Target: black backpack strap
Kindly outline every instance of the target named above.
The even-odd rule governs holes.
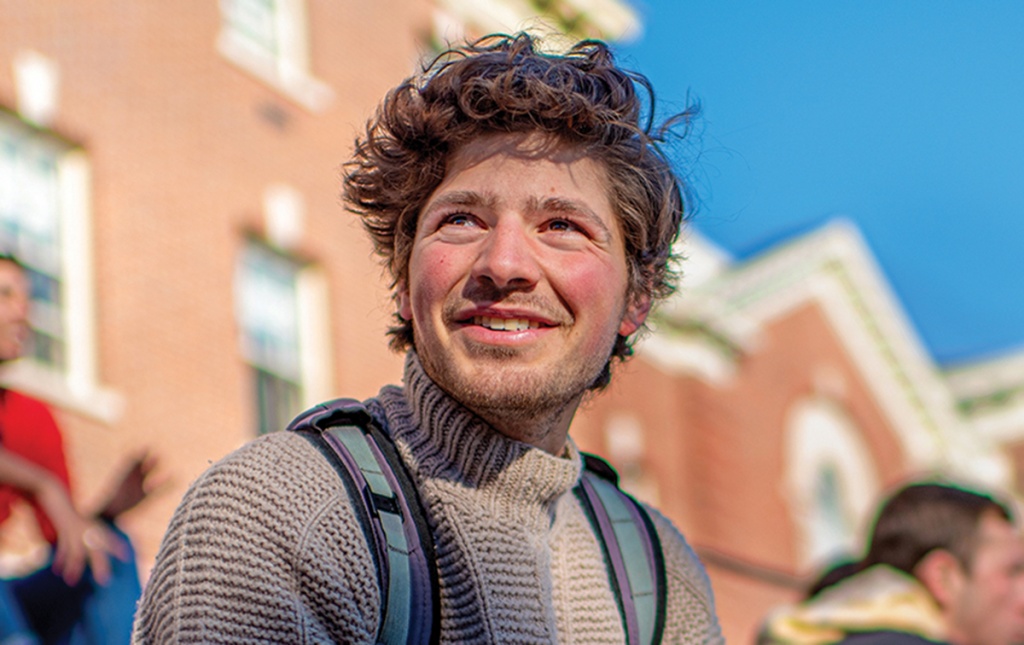
[[[583,453],[585,469],[580,482],[574,490],[591,522],[604,552],[612,586],[617,598],[628,645],[636,645],[661,642],[665,620],[667,586],[664,562],[660,541],[652,521],[643,507],[630,496],[618,488],[618,477],[613,468],[598,456]]]
[[[304,435],[328,460],[339,474],[356,506],[356,512],[375,557],[382,600],[382,619],[376,642],[388,644],[423,644],[439,642],[439,597],[433,540],[419,494],[388,433],[383,430],[361,402],[350,399],[336,399],[307,410],[294,419],[287,429]]]

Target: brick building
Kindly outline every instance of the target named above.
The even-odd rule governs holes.
[[[683,289],[659,312],[655,333],[639,347],[638,356],[621,370],[631,375],[613,381],[609,396],[596,399],[574,429],[577,440],[611,457],[639,496],[654,500],[681,526],[709,569],[725,634],[731,642],[752,642],[761,621],[774,606],[795,600],[821,566],[838,557],[857,554],[878,499],[888,489],[912,477],[945,476],[970,484],[1013,490],[1023,444],[1020,359],[1007,359],[944,373],[926,353],[856,229],[840,220],[737,264],[695,235],[688,240]],[[995,392],[1004,392],[1005,405],[991,403]],[[974,414],[965,414],[965,401],[974,402]]]
[[[128,455],[147,448],[159,456],[169,484],[123,522],[138,543],[141,570],[148,571],[168,519],[185,488],[208,464],[307,405],[337,395],[365,397],[401,376],[401,358],[389,352],[383,339],[392,311],[386,284],[357,221],[339,206],[340,164],[379,97],[446,39],[539,24],[527,0],[395,0],[387,2],[307,0],[144,3],[112,0],[24,2],[0,0],[0,248],[16,252],[32,271],[34,292],[34,356],[4,369],[2,380],[53,403],[64,429],[79,500],[93,500]],[[611,456],[636,495],[656,502],[675,520],[708,562],[726,634],[734,642],[748,641],[764,612],[789,598],[821,559],[851,544],[878,492],[911,473],[938,471],[1009,485],[1024,454],[1024,418],[1018,358],[962,367],[947,378],[925,354],[855,231],[839,223],[737,266],[697,238],[690,239],[687,286],[658,315],[657,327],[606,394],[585,406],[572,432],[582,446]],[[628,37],[637,32],[635,15],[620,0],[561,0],[544,4],[548,21],[579,36]],[[11,568],[35,557],[29,523],[5,532],[2,565]]]

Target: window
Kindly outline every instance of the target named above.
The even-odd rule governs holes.
[[[280,40],[277,26],[278,0],[224,0],[222,8],[226,28],[237,40],[241,45],[249,49],[254,55],[276,60],[280,54]]]
[[[221,0],[222,29],[217,45],[223,55],[236,64],[282,92],[308,109],[318,111],[324,108],[334,95],[329,87],[312,77],[309,70],[309,47],[306,21],[305,0]]]
[[[31,355],[42,363],[59,370],[66,367],[64,331],[62,321],[62,272],[60,246],[60,183],[58,179],[58,164],[60,152],[54,145],[33,135],[29,128],[14,128],[9,126],[0,129],[0,251],[15,255],[26,267],[31,286],[32,302],[30,323],[32,330]]]
[[[236,279],[236,307],[241,333],[241,352],[251,369],[253,401],[256,407],[257,431],[262,434],[283,428],[302,407],[302,359],[300,341],[299,264],[256,242],[248,242],[240,255]]]
[[[794,405],[788,420],[786,436],[786,485],[787,497],[797,530],[800,561],[807,566],[816,567],[855,552],[861,540],[865,521],[875,500],[879,481],[869,449],[860,431],[840,406],[827,398],[811,397]]]
[[[28,356],[4,370],[4,384],[105,421],[111,421],[119,415],[122,403],[116,393],[100,386],[97,380],[96,345],[91,251],[92,247],[89,164],[83,151],[38,128],[32,127],[11,114],[0,112],[0,250],[15,255],[26,267],[32,290],[32,305],[30,310],[31,342]]]
[[[823,463],[818,468],[811,493],[808,531],[809,561],[828,562],[839,556],[848,555],[853,543],[852,537],[856,528],[847,511],[844,493],[836,465],[832,463]]]

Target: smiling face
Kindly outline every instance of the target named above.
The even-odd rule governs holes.
[[[452,157],[447,174],[420,212],[409,267],[408,282],[399,289],[400,316],[412,321],[416,350],[428,375],[447,392],[505,434],[555,453],[563,449],[570,420],[581,398],[608,362],[616,336],[633,334],[646,317],[648,299],[628,297],[628,271],[621,231],[609,198],[604,166],[574,149],[537,135],[492,135],[467,144]]]
[[[977,545],[968,571],[958,568],[950,574],[950,599],[947,605],[951,641],[960,645],[1013,645],[1024,642],[1024,547],[1021,536],[1013,525],[995,513],[989,512],[982,516],[978,524]]]

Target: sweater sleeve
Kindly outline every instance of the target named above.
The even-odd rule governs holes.
[[[133,642],[141,644],[184,643],[300,643],[323,642],[372,643],[378,622],[380,601],[374,560],[338,472],[304,438],[293,433],[281,432],[258,438],[211,467],[191,485],[170,522],[136,615]]]
[[[725,644],[716,614],[711,583],[701,562],[678,529],[665,517],[655,509],[645,506],[657,530],[665,560],[668,589],[667,595],[665,632],[662,643]]]

